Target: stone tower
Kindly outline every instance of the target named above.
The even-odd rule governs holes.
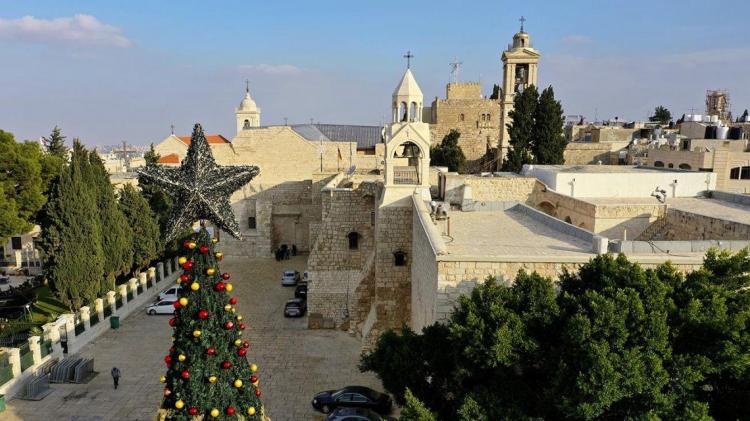
[[[261,109],[256,105],[255,101],[251,98],[249,90],[249,83],[246,87],[246,93],[240,105],[236,110],[237,134],[244,130],[256,127],[260,127],[260,121]]]
[[[503,65],[503,79],[501,97],[501,117],[499,151],[503,161],[507,153],[509,137],[508,136],[507,125],[510,121],[508,115],[514,104],[514,97],[517,92],[521,92],[530,85],[537,85],[538,65],[540,54],[531,44],[529,34],[524,31],[522,23],[520,31],[514,35],[513,42],[502,54],[501,58]]]

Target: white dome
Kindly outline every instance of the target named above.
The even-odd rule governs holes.
[[[242,101],[238,109],[240,111],[253,111],[257,110],[257,106],[255,102],[251,97],[249,91],[248,91]]]

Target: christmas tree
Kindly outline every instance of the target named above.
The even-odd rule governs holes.
[[[218,265],[223,255],[213,249],[217,239],[211,237],[206,227],[206,221],[240,239],[239,228],[229,203],[229,196],[246,184],[260,171],[255,166],[238,166],[224,167],[216,165],[200,125],[195,125],[188,152],[179,169],[166,168],[151,164],[139,172],[143,178],[164,188],[174,199],[173,213],[167,225],[167,240],[171,240],[198,221],[202,221],[200,230],[182,244],[184,252],[179,261],[183,271],[178,280],[182,287],[178,301],[174,302],[175,314],[168,323],[174,328],[173,343],[164,359],[168,371],[159,379],[165,385],[159,418],[167,420],[230,419],[236,418],[263,419],[257,368],[245,359],[251,342],[242,336],[246,326],[235,308],[238,300],[231,295],[233,287],[229,273],[221,273]]]

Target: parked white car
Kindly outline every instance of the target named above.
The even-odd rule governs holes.
[[[281,282],[283,286],[294,286],[301,280],[300,275],[298,271],[292,270],[288,270],[283,272]]]
[[[179,298],[179,294],[181,290],[181,286],[177,285],[178,286],[173,286],[164,291],[159,294],[157,301],[166,300],[170,300],[175,301]]]
[[[149,305],[146,309],[147,314],[151,315],[162,314],[173,314],[175,310],[174,305],[175,300],[171,299],[161,300]]]

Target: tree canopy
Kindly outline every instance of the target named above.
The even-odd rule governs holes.
[[[660,106],[655,107],[654,114],[649,117],[649,121],[653,122],[657,122],[665,125],[669,124],[672,120],[672,116],[670,111],[665,107],[660,105]]]
[[[461,147],[458,145],[458,141],[461,135],[458,130],[452,129],[442,140],[441,144],[432,148],[430,152],[431,165],[438,166],[447,166],[451,172],[452,171],[463,172],[464,170],[466,159]]]
[[[59,127],[55,126],[52,132],[49,137],[44,137],[43,139],[47,147],[48,152],[52,155],[56,156],[62,159],[67,159],[67,154],[68,150],[64,143],[65,143],[66,136],[63,136]]]
[[[159,256],[162,249],[159,227],[154,215],[144,197],[130,184],[126,184],[121,191],[120,200],[120,207],[133,233],[133,269],[136,270],[146,265]]]
[[[564,119],[563,114],[563,109],[560,102],[555,99],[553,87],[549,86],[542,91],[536,110],[532,149],[536,163],[547,165],[559,165],[564,164],[564,152],[567,145],[567,141],[563,132]]]
[[[507,125],[509,138],[507,156],[502,168],[507,171],[520,172],[524,164],[534,163],[533,154],[532,155],[533,148],[536,112],[538,104],[539,95],[536,87],[532,85],[514,96],[514,108],[507,114],[512,121]]]
[[[556,287],[551,279],[521,271],[510,287],[491,278],[461,299],[447,324],[429,326],[420,334],[408,330],[384,333],[373,350],[363,355],[360,369],[375,371],[387,389],[402,401],[407,386],[430,410],[437,412],[440,419],[480,420],[485,419],[694,419],[750,419],[750,410],[744,402],[750,390],[750,262],[747,250],[734,254],[709,250],[702,268],[684,275],[668,263],[648,270],[622,256],[599,255],[576,271],[563,272]]]

